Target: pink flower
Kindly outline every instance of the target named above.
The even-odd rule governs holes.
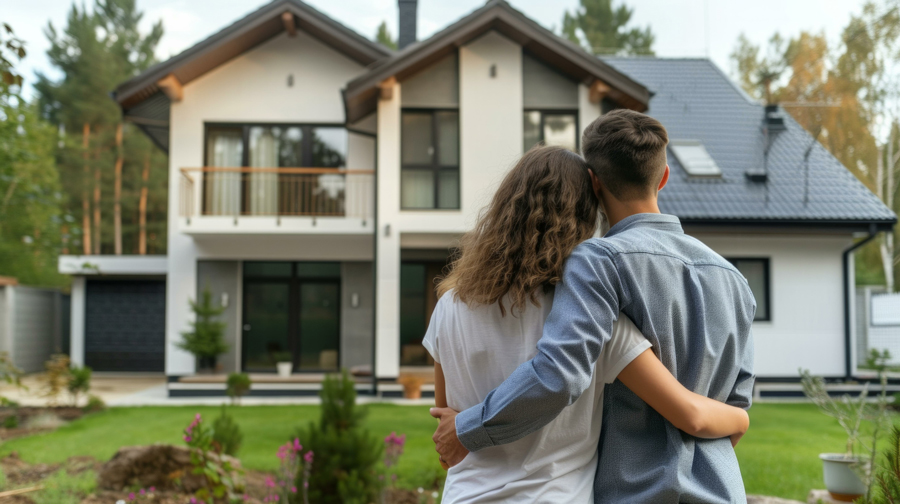
[[[135,498],[135,494],[132,492],[128,494],[128,499],[130,500],[134,500]]]
[[[271,488],[275,488],[276,484],[274,480],[269,476],[267,476],[265,480],[265,484],[266,486]]]
[[[190,499],[190,503],[193,504],[197,504],[197,499],[195,497],[191,497]]]
[[[296,486],[292,486],[291,488],[291,492],[293,493],[297,493],[297,489]]]
[[[186,443],[190,443],[192,440],[191,436],[185,435],[184,438],[183,438]]]
[[[142,488],[141,488],[139,493],[141,494],[139,495],[144,495],[146,494],[146,490]]]
[[[151,486],[149,489],[150,493],[155,492],[155,486]]]
[[[310,450],[304,455],[304,459],[307,464],[308,464],[312,463],[314,456],[314,454],[312,450]]]
[[[298,452],[302,451],[302,446],[299,442],[299,438],[295,438],[293,443],[293,447],[294,451]]]

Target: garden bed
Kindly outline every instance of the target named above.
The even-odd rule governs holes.
[[[52,431],[70,422],[81,418],[85,413],[81,408],[69,406],[37,407],[24,406],[8,407],[0,407],[0,440],[8,440],[20,437]]]

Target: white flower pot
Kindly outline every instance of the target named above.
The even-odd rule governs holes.
[[[290,377],[292,372],[293,364],[292,362],[279,362],[276,364],[278,376],[283,377]]]
[[[857,472],[861,463],[857,457],[849,457],[844,454],[825,453],[819,455],[823,463],[823,471],[825,486],[832,498],[845,502],[851,502],[860,496],[866,493],[867,487]]]

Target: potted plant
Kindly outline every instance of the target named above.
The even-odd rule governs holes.
[[[195,315],[195,319],[191,324],[191,331],[182,332],[183,342],[177,343],[179,347],[193,354],[197,359],[200,373],[211,373],[217,370],[217,356],[228,351],[228,346],[224,341],[224,331],[226,324],[215,319],[224,312],[224,307],[214,307],[212,303],[212,296],[211,291],[207,288],[202,292],[200,302],[190,301],[191,308]]]
[[[890,426],[890,419],[888,415],[887,378],[884,371],[885,363],[890,357],[887,352],[879,353],[874,350],[868,361],[880,367],[881,392],[874,403],[869,400],[868,384],[864,385],[860,395],[854,398],[847,394],[837,398],[828,394],[824,380],[820,377],[813,377],[808,370],[800,370],[801,381],[805,395],[811,399],[823,413],[836,419],[847,435],[846,450],[842,453],[822,453],[819,457],[823,463],[823,475],[826,489],[833,499],[845,502],[852,502],[864,495],[868,495],[872,479],[872,462],[875,458],[877,441],[884,429]],[[861,428],[866,423],[871,423],[871,435],[864,438],[861,434]]]
[[[409,399],[421,399],[421,387],[425,381],[422,377],[410,374],[404,374],[399,377],[397,381],[404,387],[404,398]]]
[[[275,359],[278,376],[283,377],[290,377],[293,369],[293,355],[289,352],[276,352],[272,354],[274,361]]]

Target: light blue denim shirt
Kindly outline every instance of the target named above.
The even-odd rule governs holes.
[[[603,237],[580,244],[567,261],[535,358],[519,367],[480,404],[460,413],[455,420],[460,441],[471,451],[515,441],[547,424],[580,396],[591,381],[595,365],[620,311],[629,316],[652,344],[662,362],[684,386],[696,393],[746,409],[750,406],[754,378],[751,327],[757,305],[745,278],[727,261],[695,238],[685,235],[677,217],[660,214],[635,214],[619,222]],[[598,470],[595,481],[595,503],[726,503],[747,502],[739,467],[729,439],[703,440],[679,431],[617,380],[606,388]]]

